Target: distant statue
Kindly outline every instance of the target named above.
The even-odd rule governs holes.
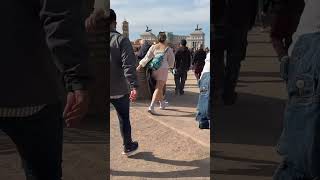
[[[202,29],[203,28],[199,28],[199,24],[197,24],[197,29],[196,27],[195,31],[201,31]]]
[[[147,30],[146,28],[146,32],[151,32],[152,30],[153,29],[149,29],[149,28],[146,24]]]

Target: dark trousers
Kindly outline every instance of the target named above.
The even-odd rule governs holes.
[[[231,27],[217,26],[214,31],[215,36],[214,37],[214,49],[215,53],[213,55],[214,58],[213,61],[214,81],[215,93],[221,94],[226,97],[235,93],[235,90],[239,76],[240,69],[241,65],[241,61],[245,59],[246,54],[247,42],[247,36],[249,28],[243,27]],[[224,59],[224,55],[225,51],[227,55],[226,60],[226,65]]]
[[[131,132],[130,115],[129,117],[130,108],[130,104],[129,95],[125,95],[124,97],[117,99],[112,99],[110,100],[112,104],[115,108],[117,112],[118,117],[120,126],[120,132],[123,139],[123,143],[124,147],[129,146],[132,141]]]
[[[183,92],[185,85],[185,83],[187,79],[187,75],[188,71],[184,70],[178,70],[176,74],[174,75],[175,85],[176,86],[175,90],[179,92]]]
[[[60,104],[56,104],[54,105],[48,105],[38,113],[32,116],[24,118],[0,118],[0,129],[8,135],[12,140],[14,142],[21,157],[27,180],[61,180],[62,176],[62,156],[63,134],[63,128],[62,113]]]

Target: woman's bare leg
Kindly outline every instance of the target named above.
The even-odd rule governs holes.
[[[154,102],[163,100],[163,90],[165,83],[165,81],[157,81],[156,88],[154,92],[152,101],[154,101]]]
[[[152,97],[152,99],[149,110],[150,108],[153,109],[154,107],[156,102],[163,101],[163,88],[166,82],[164,81],[157,81],[156,87]]]

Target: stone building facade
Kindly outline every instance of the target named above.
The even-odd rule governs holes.
[[[199,45],[205,45],[205,34],[199,26],[197,26],[197,27],[194,32],[193,32],[188,35],[177,35],[172,32],[165,32],[167,36],[167,42],[173,47],[178,47],[180,43],[181,40],[183,39],[187,40],[187,47],[191,49],[197,49],[201,46]],[[153,43],[157,41],[157,35],[155,35],[152,31],[147,29],[146,31],[140,34],[140,39],[147,40]],[[128,23],[125,19],[122,24],[122,28],[123,34],[125,37],[129,37],[129,21]]]
[[[191,48],[198,49],[201,44],[204,45],[205,43],[205,34],[201,29],[197,28],[194,32],[190,33],[190,35],[177,35],[172,32],[166,32],[167,38],[167,42],[173,46],[174,47],[180,46],[179,45],[181,40],[183,39],[187,40],[187,47],[191,49]],[[154,42],[157,40],[157,36],[150,31],[151,32],[144,32],[140,34],[140,38],[146,40],[150,40],[148,41]]]

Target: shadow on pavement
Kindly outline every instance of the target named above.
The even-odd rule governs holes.
[[[196,108],[198,101],[199,93],[195,92],[188,91],[186,90],[184,94],[185,95],[175,95],[174,93],[174,89],[171,89],[171,92],[169,87],[168,90],[166,94],[166,98],[167,98],[171,106],[169,108],[181,107]]]
[[[171,109],[167,108],[166,111],[171,111],[185,113],[193,113],[194,115],[194,112],[186,111],[184,111],[176,109]]]
[[[69,144],[107,144],[107,136],[106,132],[91,131],[87,131],[78,129],[65,129],[64,132],[64,143]]]
[[[269,77],[278,78],[280,77],[280,73],[278,72],[264,72],[250,71],[246,71],[244,72],[240,72],[240,76],[243,77],[265,77],[263,78]]]
[[[65,128],[64,131],[64,143],[71,144],[107,144],[107,128],[109,127],[107,123],[108,122],[106,118],[102,117],[88,117],[87,119],[83,120],[82,121],[77,128]]]
[[[269,55],[248,55],[247,58],[279,58],[277,56]]]
[[[123,171],[118,171],[112,170],[110,171],[111,175],[116,176],[129,176],[127,177],[133,176],[137,177],[156,178],[173,178],[180,177],[178,178],[185,177],[210,177],[210,159],[208,158],[200,160],[188,161],[170,160],[166,159],[162,159],[154,156],[152,152],[141,152],[137,154],[130,157],[131,159],[135,159],[148,161],[153,162],[165,164],[176,166],[180,166],[193,167],[196,169],[178,171],[160,172],[153,172]]]
[[[229,143],[238,144],[257,145],[272,146],[276,145],[278,139],[280,135],[282,128],[282,118],[284,110],[285,104],[285,100],[244,93],[239,93],[239,97],[238,102],[234,105],[229,107],[225,106],[214,106],[215,127],[214,128],[216,132],[214,137],[211,137],[215,143]]]
[[[215,119],[214,130],[214,134],[211,130],[211,142],[216,143],[226,143],[247,145],[268,146],[272,147],[276,145],[282,130],[282,118],[285,106],[285,100],[244,93],[239,93],[239,97],[238,101],[234,106],[228,107],[218,106],[214,107],[214,115]],[[248,165],[253,168],[247,169],[232,169],[232,167],[227,170],[220,171],[220,170],[213,169],[213,173],[217,174],[236,175],[261,176],[266,176],[271,177],[273,174],[277,166],[277,162],[259,160],[249,159],[238,157],[231,157],[223,156],[216,154],[212,156],[215,159],[222,159],[241,162],[246,164],[250,163],[254,163],[254,165]],[[268,158],[267,154],[258,156]],[[212,144],[213,148],[216,144]]]
[[[270,40],[264,41],[257,41],[249,40],[250,45],[255,44],[269,44],[272,42]]]
[[[260,81],[252,81],[240,80],[237,82],[242,83],[246,83],[250,84],[259,83],[283,83],[283,80],[268,80],[262,81],[264,80]],[[238,85],[237,87],[239,87]]]
[[[168,109],[175,110],[179,111],[179,107],[196,108],[197,106],[199,94],[200,93],[188,91],[186,90],[184,95],[175,95],[174,88],[174,87],[167,86],[166,95],[166,99],[168,100],[169,104],[169,105]],[[145,107],[147,108],[151,101],[151,99],[149,100],[141,100],[134,103],[131,103],[131,106],[136,107]],[[113,106],[110,110],[114,110]],[[190,88],[188,87],[187,87],[185,88]]]
[[[255,165],[249,165],[250,169],[235,169],[231,168],[227,170],[222,171],[220,170],[213,170],[210,172],[214,174],[233,175],[237,175],[256,176],[269,176],[273,174],[277,168],[279,162],[260,160],[244,158],[234,157],[219,155],[219,153],[215,152],[214,151],[214,155],[215,159],[220,159],[232,161],[243,162],[254,164]]]
[[[189,111],[188,113],[181,115],[182,114],[176,115],[169,115],[157,113],[155,113],[152,115],[159,117],[182,117],[191,118],[195,117],[194,118],[196,117],[196,113],[194,112],[190,113]],[[164,112],[168,110],[166,109],[167,110],[163,110],[160,112]],[[177,111],[175,112],[179,112],[181,111]],[[172,109],[171,111],[173,111]]]

